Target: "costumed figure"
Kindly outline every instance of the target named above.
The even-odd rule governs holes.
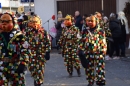
[[[88,86],[92,86],[94,85],[94,81],[96,81],[96,84],[99,86],[104,86],[105,84],[105,66],[104,59],[106,52],[107,46],[106,42],[105,33],[103,29],[99,27],[98,23],[97,25],[97,20],[94,16],[90,16],[88,24],[89,28],[90,29],[85,29],[82,33],[82,38],[80,42],[79,49],[79,51],[80,55],[84,56],[85,55],[87,60],[86,64],[85,67],[86,65],[85,71],[87,76],[88,84],[89,82]]]
[[[81,67],[79,58],[77,54],[77,49],[80,37],[80,33],[79,29],[72,24],[72,17],[69,15],[68,14],[65,18],[65,19],[64,23],[66,27],[64,28],[63,29],[62,34],[59,40],[59,44],[62,48],[62,54],[64,58],[64,63],[66,67],[69,74],[69,77],[71,77],[73,72],[73,66],[77,71],[79,77],[80,75],[80,69]]]
[[[57,29],[56,42],[58,42],[58,40],[59,40],[62,33],[62,29],[63,27],[62,26],[64,18],[62,16],[62,12],[60,11],[58,11],[58,21],[59,22],[55,23],[56,30]],[[60,54],[61,53],[60,47],[61,46],[57,45],[57,50],[60,50],[59,53]]]
[[[102,29],[104,29],[104,23],[102,18],[102,14],[99,12],[95,12],[95,15],[94,15],[98,21],[99,24]]]
[[[44,58],[50,58],[51,43],[49,37],[48,33],[44,30],[45,29],[41,27],[41,21],[40,17],[39,17],[36,15],[35,15],[31,17],[29,23],[28,21],[28,26],[25,30],[26,36],[30,46],[29,47],[32,57],[30,58],[28,67],[30,72],[31,72],[31,74],[34,79],[34,86],[41,86],[42,83],[43,85],[44,79],[44,71],[46,59]]]
[[[129,34],[128,21],[126,17],[125,18],[125,13],[121,11],[118,13],[118,18],[120,22],[121,30],[122,35],[121,33],[120,45],[119,43],[121,51],[121,57],[125,57],[126,55],[125,54],[126,42],[129,41]],[[128,47],[128,42],[127,45]],[[127,38],[128,38],[128,39],[127,40]]]
[[[22,33],[22,32],[16,29],[14,29],[15,23],[14,19],[11,14],[7,13],[5,13],[1,16],[0,25],[0,86],[8,86],[9,82],[11,86],[25,86],[25,75],[24,71],[29,60],[30,55],[28,51],[28,45],[29,47],[27,40],[26,42],[25,37]]]
[[[110,46],[111,42],[113,42],[111,31],[109,28],[109,22],[107,17],[105,15],[103,18],[104,26],[103,24],[106,36],[107,46],[107,52],[105,58],[105,60],[111,60],[110,56],[109,58],[110,50],[111,47]]]

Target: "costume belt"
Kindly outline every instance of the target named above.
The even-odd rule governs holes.
[[[10,63],[14,62],[18,62],[20,60],[16,59],[11,59],[7,57],[3,57],[5,58],[0,58],[0,61],[7,62],[12,62]]]
[[[68,40],[66,40],[66,42],[73,43],[75,42],[71,39]]]

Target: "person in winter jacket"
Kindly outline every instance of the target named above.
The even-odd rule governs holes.
[[[82,16],[81,16],[79,11],[76,11],[75,14],[75,26],[79,28],[80,31],[82,31],[82,29],[83,21]]]
[[[110,54],[110,58],[117,59],[119,59],[119,46],[121,35],[121,29],[119,21],[116,19],[116,15],[113,13],[111,13],[110,16],[109,27],[111,31],[113,41],[114,40],[111,44],[111,48],[110,52],[111,50]],[[116,55],[114,58],[113,55],[115,49],[116,53]]]

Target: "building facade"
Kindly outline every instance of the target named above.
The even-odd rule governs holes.
[[[21,3],[20,0],[0,0],[0,1],[2,8],[2,12],[10,11],[10,10],[14,12],[19,9],[18,8],[18,7],[23,6],[23,7],[26,6],[26,7],[29,6],[29,3]]]
[[[106,14],[108,17],[111,12],[112,12],[116,13],[123,10],[125,6],[125,2],[126,2],[130,1],[130,0],[37,0],[39,1],[35,0],[34,0],[35,8],[35,13],[39,15],[40,16],[42,20],[43,26],[47,31],[49,31],[48,29],[54,26],[54,22],[56,22],[56,19],[55,21],[51,20],[50,20],[48,25],[48,21],[46,24],[45,22],[50,19],[52,15],[56,15],[57,17],[57,13],[59,10],[62,11],[64,17],[67,13],[68,14],[74,15],[74,13],[77,9],[78,10],[80,11],[82,15],[87,13],[88,14],[92,13],[96,11],[103,12],[105,16]]]

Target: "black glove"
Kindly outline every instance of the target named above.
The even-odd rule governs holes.
[[[83,50],[79,50],[78,55],[81,57],[85,55],[84,51]]]
[[[46,60],[49,60],[50,58],[50,52],[46,52],[45,57]]]
[[[24,73],[25,69],[26,71],[26,66],[24,64],[21,64],[17,67],[19,68],[15,71],[19,74],[22,73]]]
[[[62,57],[64,57],[64,54],[62,52]]]
[[[84,68],[87,68],[88,63],[88,59],[87,61],[86,56],[83,50],[79,50],[78,54],[82,65]]]

